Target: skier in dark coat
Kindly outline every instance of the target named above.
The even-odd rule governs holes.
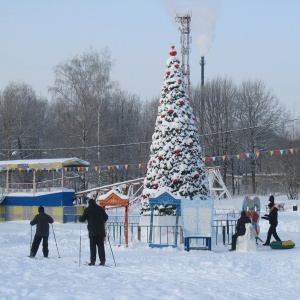
[[[277,233],[276,228],[278,224],[278,210],[274,203],[275,202],[270,201],[270,202],[268,205],[268,206],[270,210],[268,216],[267,214],[263,217],[261,218],[268,220],[270,225],[267,236],[267,240],[266,241],[263,245],[265,246],[269,246],[270,244],[271,236],[273,235],[276,240],[277,241],[281,241]]]
[[[32,258],[34,258],[38,250],[41,240],[43,240],[43,246],[42,250],[44,255],[44,257],[48,257],[49,251],[48,247],[49,227],[49,222],[51,225],[54,221],[53,218],[44,212],[44,208],[45,207],[41,206],[38,209],[39,215],[38,213],[30,223],[31,226],[37,225],[36,228],[36,233],[32,244],[30,256]]]
[[[232,242],[231,249],[228,251],[235,251],[236,249],[236,243],[238,236],[242,236],[245,235],[246,231],[245,223],[251,223],[251,220],[247,216],[245,211],[242,211],[241,213],[241,217],[238,219],[236,228],[236,232],[232,237]]]
[[[105,227],[105,223],[108,219],[108,216],[105,211],[101,206],[97,205],[94,199],[88,199],[88,207],[84,211],[82,215],[79,219],[80,222],[88,221],[88,228],[90,243],[90,261],[89,265],[94,267],[96,260],[96,245],[98,248],[98,253],[100,261],[100,265],[103,266],[105,265],[105,250],[104,245]]]

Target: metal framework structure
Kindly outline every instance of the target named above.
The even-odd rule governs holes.
[[[119,192],[125,195],[129,198],[129,207],[133,208],[134,206],[140,204],[140,197],[143,186],[144,178],[139,178],[131,180],[94,188],[78,192],[75,195],[79,197],[85,194],[87,195],[91,192],[99,193],[100,195],[106,193],[114,188],[118,188]],[[211,192],[215,197],[215,201],[219,200],[226,195],[227,199],[232,202],[233,208],[238,209],[229,192],[222,178],[220,171],[220,167],[205,167],[204,169],[207,175],[209,186]]]
[[[141,191],[143,187],[144,178],[137,178],[139,179],[135,179],[117,183],[112,184],[99,187],[92,188],[87,190],[80,191],[75,193],[75,196],[80,197],[85,195],[86,197],[89,193],[93,193],[101,195],[106,193],[116,188],[119,192],[125,195],[129,198],[129,202],[130,206],[134,206],[132,205],[137,204],[141,201],[140,200]]]
[[[207,176],[209,184],[209,188],[211,192],[215,197],[215,201],[220,199],[225,195],[230,200],[233,205],[233,208],[238,209],[229,192],[223,180],[220,172],[219,167],[206,167],[205,169]]]
[[[176,13],[175,21],[181,24],[179,26],[179,31],[181,32],[180,43],[181,43],[182,65],[182,70],[184,75],[185,75],[188,94],[190,97],[190,72],[189,57],[191,50],[190,46],[192,39],[190,36],[190,31],[191,27],[190,25],[192,14],[191,12],[190,12],[182,14]]]

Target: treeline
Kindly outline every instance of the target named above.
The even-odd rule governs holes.
[[[251,194],[262,194],[280,192],[285,192],[291,199],[297,198],[300,184],[300,154],[288,155],[275,156],[265,155],[255,155],[259,153],[264,153],[268,150],[283,149],[289,149],[300,146],[299,121],[293,120],[271,90],[260,80],[247,80],[236,86],[229,78],[217,78],[206,82],[204,86],[198,86],[193,89],[192,96],[193,106],[197,117],[202,138],[201,143],[205,156],[226,156],[226,159],[217,162],[221,167],[222,178],[228,187],[230,182],[232,194],[244,193]],[[240,153],[249,153],[250,155],[244,159],[236,159],[235,155]],[[212,167],[216,163],[205,164]]]
[[[149,101],[120,88],[119,84],[111,79],[113,60],[108,49],[98,51],[94,50],[72,58],[56,66],[54,73],[54,85],[48,89],[52,98],[48,99],[37,96],[36,92],[26,83],[10,83],[0,94],[0,150],[1,160],[77,157],[90,162],[93,166],[103,166],[148,163],[149,151],[156,118],[160,94]],[[191,87],[191,103],[197,120],[204,156],[217,156],[274,149],[289,148],[299,146],[299,128],[296,121],[290,122],[290,117],[272,92],[259,80],[242,82],[239,86],[227,78],[217,78],[206,82],[204,86]],[[256,174],[282,174],[280,183],[284,192],[288,184],[283,182],[293,174],[293,194],[298,193],[299,181],[299,155],[268,159],[261,156],[242,160],[228,160],[215,162],[214,165],[220,165],[224,182],[230,182],[232,193],[256,193],[260,187]],[[136,168],[113,169],[99,172],[89,172],[78,177],[81,183],[76,190],[142,177],[146,174],[146,169]],[[246,174],[249,178],[249,183],[240,184],[235,178],[239,178]],[[269,188],[265,183],[264,192]]]

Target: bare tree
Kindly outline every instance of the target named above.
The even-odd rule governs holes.
[[[10,83],[1,94],[0,99],[0,117],[1,139],[2,149],[6,149],[6,157],[8,160],[12,159],[12,154],[16,158],[24,159],[28,157],[32,158],[40,156],[41,152],[39,151],[44,135],[44,119],[47,109],[47,100],[38,98],[32,88],[28,84],[14,83]]]
[[[158,111],[159,101],[159,97],[153,97],[150,101],[144,102],[140,112],[140,119],[138,125],[138,141],[141,143],[139,148],[139,152],[136,154],[140,161],[145,163],[148,159],[150,154],[150,147],[152,139],[152,136],[154,132],[155,122],[157,117]]]
[[[87,146],[97,143],[98,147],[97,155],[99,162],[100,156],[99,147],[101,139],[101,120],[106,106],[109,101],[108,96],[113,84],[110,78],[113,63],[111,59],[108,49],[104,49],[103,51],[99,52],[92,50],[88,53],[84,53],[79,57],[75,57],[64,63],[58,65],[55,69],[55,85],[49,89],[52,93],[55,104],[55,109],[59,117],[58,119],[60,128],[58,135],[61,135],[60,143],[70,146],[77,146],[79,150],[71,152],[85,159],[90,159],[94,157],[93,152],[89,153]]]
[[[75,57],[64,63],[58,65],[55,69],[55,85],[49,89],[52,92],[56,107],[57,112],[60,118],[61,126],[61,132],[66,142],[77,145],[82,147],[81,155],[84,159],[88,156],[85,147],[90,143],[98,139],[97,135],[100,134],[99,121],[101,118],[101,113],[108,102],[106,94],[111,86],[110,75],[112,64],[108,50],[106,49],[99,53],[92,50],[88,53],[84,53],[81,57]],[[93,130],[95,127],[97,130]]]
[[[226,78],[217,78],[206,82],[204,86],[199,86],[193,90],[192,104],[194,108],[196,118],[201,130],[202,140],[201,145],[206,155],[215,157],[219,157],[230,155],[234,150],[235,144],[233,143],[233,139],[231,131],[234,126],[235,103],[236,93],[236,87],[230,79]],[[231,168],[233,175],[233,163],[230,158],[225,160],[219,160],[217,163],[222,166],[223,180],[226,184],[228,168]]]
[[[255,177],[258,165],[258,160],[255,154],[257,152],[263,151],[269,148],[274,140],[274,136],[282,127],[281,119],[284,112],[283,108],[279,104],[278,99],[274,96],[271,90],[268,90],[263,82],[259,80],[252,81],[248,80],[243,82],[239,87],[235,114],[238,127],[245,130],[240,131],[236,143],[242,146],[243,151],[250,153],[250,167],[252,186],[252,193],[256,193],[256,181]]]

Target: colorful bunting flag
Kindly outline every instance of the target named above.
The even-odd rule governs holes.
[[[252,157],[253,158],[258,157],[262,155],[268,155],[273,156],[273,154],[277,156],[280,154],[282,155],[284,154],[288,155],[289,153],[293,155],[295,153],[296,155],[299,151],[299,148],[291,148],[287,149],[264,151],[257,151],[254,153],[247,153],[235,154],[219,156],[207,157],[203,157],[202,160],[204,163],[214,161],[212,162],[223,160],[223,161],[233,159],[243,159]],[[102,166],[77,167],[64,167],[63,169],[65,172],[69,171],[86,172],[95,170],[97,172],[101,170],[105,171],[116,170],[128,170],[128,168],[147,168],[147,163],[140,163],[138,164],[126,164],[122,165]],[[14,172],[27,172],[36,171],[34,172],[47,171],[47,172],[54,171],[59,172],[62,168],[56,166],[45,166],[40,165],[39,167],[31,167],[25,164],[10,164],[0,167],[0,172],[7,172],[5,171]]]

